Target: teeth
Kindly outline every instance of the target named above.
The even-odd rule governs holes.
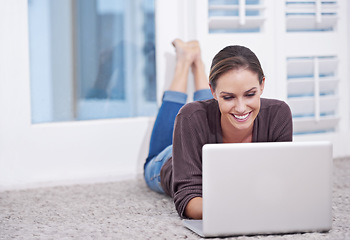
[[[238,119],[242,120],[248,117],[249,113],[248,113],[244,115],[235,115],[234,113],[234,116]]]

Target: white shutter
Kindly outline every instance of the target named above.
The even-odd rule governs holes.
[[[337,1],[329,1],[313,0],[315,1],[305,0],[292,1],[286,0],[286,23],[288,32],[297,31],[332,31],[337,23],[338,17],[337,12],[338,6]]]
[[[327,36],[337,36],[338,10],[338,1],[326,1],[316,0],[312,1],[300,0],[295,1],[285,0],[285,15],[286,21],[285,32],[287,33],[286,39],[293,37],[293,34],[299,34],[298,43],[286,42],[299,46],[300,52],[298,57],[298,52],[293,52],[292,58],[286,52],[287,80],[287,100],[292,110],[295,135],[335,132],[338,130],[339,121],[341,117],[338,110],[339,104],[339,85],[340,79],[338,75],[338,71],[339,61],[337,56],[337,52],[331,49],[330,45],[338,43],[331,43],[327,42],[326,37],[321,35],[317,40],[322,48],[317,49],[319,55],[304,55],[302,52],[307,50],[311,37],[316,34],[327,34]],[[334,51],[335,55],[320,55],[324,52],[329,52]]]
[[[254,32],[259,32],[262,26],[265,19],[264,14],[264,5],[261,4],[259,0],[238,0],[234,1],[224,0],[208,0],[208,14],[209,18],[208,21],[209,33],[231,33]]]
[[[286,80],[286,99],[291,108],[293,116],[294,140],[298,141],[321,140],[333,141],[334,156],[350,155],[348,150],[350,127],[349,114],[350,110],[349,103],[348,63],[349,59],[347,30],[349,26],[347,19],[347,9],[348,1],[344,0],[332,1],[333,0],[295,1],[286,0],[282,3],[278,3],[280,8],[284,5],[285,10],[284,15],[285,20],[283,28],[277,29],[278,61],[285,61],[285,68],[279,71],[278,77]],[[282,13],[278,13],[281,18]]]
[[[287,59],[287,78],[288,102],[291,108],[294,120],[294,134],[318,133],[322,132],[335,131],[340,118],[337,110],[339,98],[338,95],[338,85],[339,81],[337,74],[338,59],[334,56],[317,56],[315,57],[295,57]]]

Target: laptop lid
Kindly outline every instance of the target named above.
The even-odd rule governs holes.
[[[331,202],[332,180],[332,144],[328,142],[280,142],[276,143],[251,143],[229,144],[208,144],[203,147],[203,216],[202,236],[223,236],[297,232],[320,231],[328,231],[331,227],[332,219]]]

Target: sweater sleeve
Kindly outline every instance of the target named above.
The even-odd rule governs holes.
[[[195,197],[202,197],[202,147],[205,142],[207,130],[206,128],[207,124],[204,115],[199,112],[192,114],[179,114],[176,119],[174,128],[173,149],[173,176],[174,198],[175,207],[179,215],[183,218],[185,217],[184,212],[187,205],[190,200]]]
[[[271,140],[277,142],[292,141],[293,137],[293,127],[292,116],[291,111],[289,107],[286,103],[281,101],[279,106],[275,109],[275,113],[271,115],[272,119],[270,124],[272,132],[271,136],[274,138]]]

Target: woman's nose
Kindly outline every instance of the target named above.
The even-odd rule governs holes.
[[[244,101],[242,100],[240,100],[238,99],[235,106],[235,112],[238,114],[244,114],[246,110],[246,105]]]

